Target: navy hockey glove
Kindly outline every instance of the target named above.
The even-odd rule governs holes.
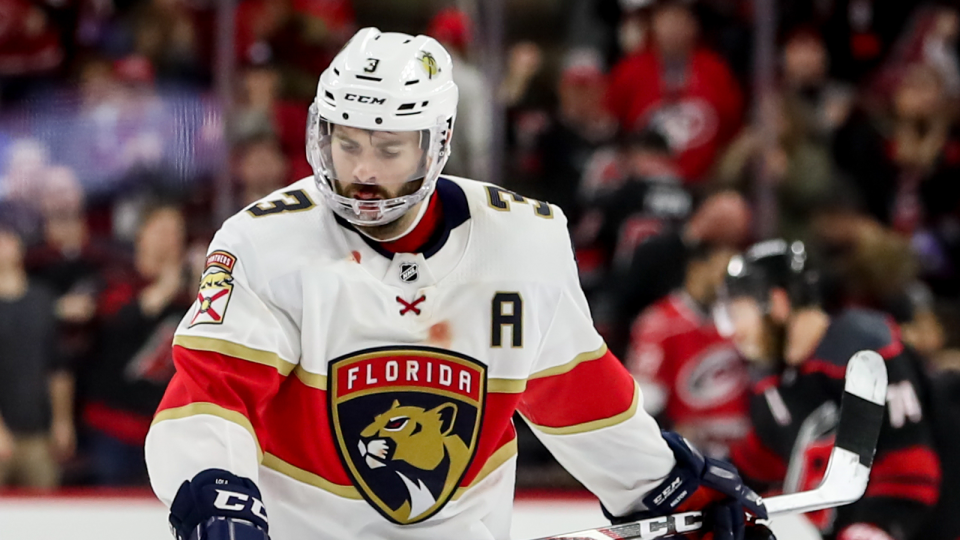
[[[725,462],[703,456],[678,434],[664,431],[663,436],[674,454],[677,464],[664,481],[650,492],[642,501],[649,510],[622,517],[608,516],[615,524],[685,511],[704,511],[707,530],[713,532],[713,540],[744,540],[747,526],[744,515],[744,510],[763,520],[768,517],[761,498],[743,483],[735,467]],[[761,534],[747,534],[748,538],[772,536],[767,529]]]
[[[227,471],[218,469],[208,469],[199,473],[190,481],[186,481],[180,486],[171,506],[169,520],[177,540],[268,540],[268,520],[259,490],[252,480],[237,476]]]

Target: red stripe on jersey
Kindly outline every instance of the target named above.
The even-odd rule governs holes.
[[[780,380],[780,375],[772,375],[764,378],[754,385],[753,393],[757,395],[761,395],[771,388],[779,386]]]
[[[540,426],[556,428],[568,427],[609,418],[625,412],[632,406],[635,392],[635,381],[623,365],[611,352],[607,351],[603,356],[595,360],[582,362],[566,373],[529,380],[518,409],[533,423]]]
[[[273,367],[209,351],[198,351],[175,345],[173,349],[173,357],[177,371],[169,384],[157,412],[200,402],[209,402],[242,414],[249,419],[259,437],[262,426],[259,415],[260,406],[275,395],[284,377]]]
[[[135,413],[119,410],[101,402],[90,402],[82,410],[82,418],[86,424],[112,436],[117,439],[131,445],[143,445],[151,423],[150,418]]]
[[[902,353],[904,348],[902,342],[896,341],[882,348],[877,350],[878,354],[885,359],[888,360]]]
[[[886,317],[886,322],[891,334],[891,343],[875,351],[882,357],[888,360],[900,354],[903,350],[903,345],[901,340],[899,327],[891,317]]]
[[[928,505],[933,505],[938,501],[941,476],[940,462],[937,455],[928,448],[916,446],[888,452],[878,458],[872,467],[869,485],[866,492],[866,497],[887,497],[912,500]]]
[[[272,454],[283,461],[339,485],[351,485],[350,478],[340,461],[336,447],[336,438],[330,426],[326,391],[308,386],[295,376],[291,376],[285,383],[282,390],[268,405],[264,413],[264,428],[268,435],[269,443],[262,443],[264,452]]]
[[[766,483],[777,483],[782,481],[786,475],[786,464],[783,459],[763,444],[760,440],[755,431],[751,431],[748,437],[731,449],[731,460],[743,476],[750,479]]]
[[[805,375],[813,373],[822,373],[833,379],[837,379],[844,380],[846,372],[846,366],[838,365],[832,362],[816,359],[810,359],[803,362],[799,369],[800,373]]]
[[[882,497],[913,500],[929,506],[935,505],[939,498],[939,486],[915,482],[915,480],[906,479],[900,482],[885,482],[881,485],[874,487],[872,483],[866,494],[869,497]]]
[[[492,454],[516,438],[516,432],[511,421],[521,396],[520,394],[500,393],[490,393],[487,397],[486,408],[481,429],[478,449],[460,485],[466,487],[476,478]]]

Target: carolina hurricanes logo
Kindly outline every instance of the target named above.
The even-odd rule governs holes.
[[[701,354],[698,359],[685,365],[678,374],[677,387],[680,398],[691,407],[702,408],[714,407],[740,397],[749,384],[747,372],[742,360],[733,347],[725,343],[711,348]]]
[[[660,129],[666,136],[672,150],[676,152],[683,152],[692,148],[698,147],[715,137],[719,127],[719,123],[715,109],[711,104],[701,98],[689,98],[677,102],[661,104],[652,109],[646,123]]]
[[[416,523],[434,515],[448,502],[463,478],[477,449],[486,391],[486,367],[476,360],[444,350],[424,347],[405,347],[361,351],[333,361],[330,365],[330,421],[338,442],[338,452],[354,484],[369,503],[390,521],[400,524]]]

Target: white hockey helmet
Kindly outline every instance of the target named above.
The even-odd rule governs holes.
[[[320,77],[316,97],[310,108],[306,141],[307,158],[314,171],[315,180],[325,202],[335,213],[353,224],[368,226],[382,225],[393,221],[433,193],[439,175],[448,158],[458,99],[458,89],[452,78],[452,63],[450,55],[435,39],[423,35],[413,36],[401,33],[381,33],[377,28],[363,28],[347,43]],[[406,182],[421,182],[415,190],[401,196],[377,200],[362,200],[341,195],[336,184],[365,183],[364,179],[354,178],[349,170],[338,172],[334,166],[333,135],[335,125],[377,132],[419,132],[420,149],[424,151],[415,172],[407,177]]]

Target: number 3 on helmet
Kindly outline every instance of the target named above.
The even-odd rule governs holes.
[[[325,203],[339,216],[356,225],[377,226],[392,222],[433,193],[439,175],[448,158],[458,99],[458,89],[452,78],[452,61],[446,50],[433,38],[399,33],[381,33],[377,28],[364,28],[347,43],[320,77],[316,97],[310,108],[307,130],[307,156]],[[349,196],[350,185],[366,185],[375,191],[381,187],[394,188],[388,196],[364,198]],[[391,147],[396,141],[390,137],[403,137],[410,142],[411,151],[404,153]]]

